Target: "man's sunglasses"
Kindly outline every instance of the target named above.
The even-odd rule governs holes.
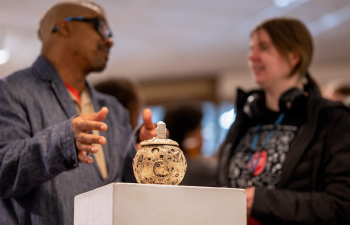
[[[77,21],[93,23],[94,27],[94,28],[102,38],[103,39],[105,40],[112,37],[113,36],[111,31],[106,22],[102,18],[98,17],[93,18],[75,17],[69,17],[65,18],[66,23],[67,22],[73,21]],[[52,31],[52,33],[58,31],[58,25],[55,25],[55,26]]]

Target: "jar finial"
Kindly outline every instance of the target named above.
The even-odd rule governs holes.
[[[167,129],[166,130],[166,125],[163,121],[159,121],[157,124],[156,133],[157,139],[166,139]]]

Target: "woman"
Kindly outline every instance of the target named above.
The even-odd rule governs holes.
[[[278,18],[265,21],[259,25],[252,31],[250,44],[251,48],[248,57],[248,65],[254,80],[262,89],[246,93],[239,90],[237,96],[237,116],[222,146],[219,165],[219,182],[221,186],[240,188],[245,188],[247,192],[247,209],[250,223],[273,224],[350,224],[350,115],[346,108],[340,104],[331,102],[322,98],[317,86],[308,73],[308,69],[312,58],[313,49],[312,38],[304,25],[298,20],[286,18]]]

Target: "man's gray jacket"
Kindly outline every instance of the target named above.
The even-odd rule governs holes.
[[[128,113],[115,98],[97,92],[87,83],[95,111],[99,111],[104,106],[108,107],[109,113],[104,121],[108,126],[108,130],[99,134],[107,139],[107,143],[103,147],[109,176],[104,181],[95,160],[93,165],[78,163],[77,152],[71,127],[71,121],[77,114],[74,104],[69,95],[64,84],[56,70],[44,57],[40,56],[30,68],[20,71],[0,79],[0,225],[25,224],[51,225],[62,224],[66,225],[73,224],[74,198],[77,195],[116,181],[121,181],[126,153],[135,151]]]

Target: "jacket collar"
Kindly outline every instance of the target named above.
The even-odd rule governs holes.
[[[63,82],[63,81],[57,71],[51,63],[43,56],[39,56],[32,66],[37,72],[38,75],[40,79],[49,83],[52,91],[65,113],[68,119],[69,118],[70,118],[77,114],[77,111],[73,102]]]
[[[46,81],[57,80],[57,79],[61,80],[61,79],[57,71],[54,67],[44,56],[40,55],[33,64],[32,67],[38,72],[39,76],[41,79]]]
[[[40,55],[33,64],[32,67],[37,71],[40,78],[46,81],[58,80],[62,81],[63,86],[64,84],[60,76],[55,68],[44,56]],[[90,83],[86,82],[86,85],[91,95],[91,98],[94,99],[94,97],[95,97],[101,100],[99,97],[99,96],[96,91]]]
[[[317,126],[318,121],[319,113],[323,106],[322,102],[322,98],[320,92],[318,88],[315,84],[309,84],[305,86],[305,90],[309,93],[307,108],[307,122],[302,125],[298,130],[297,134],[295,138],[291,144],[289,151],[283,166],[282,171],[281,178],[277,186],[277,187],[282,188],[286,186],[296,166],[312,140],[315,134]]]
[[[69,118],[77,114],[77,111],[74,104],[65,86],[63,81],[57,71],[51,63],[43,56],[39,56],[32,66],[37,72],[38,76],[44,81],[50,82],[51,87],[56,98],[62,107],[66,114],[67,118]],[[100,105],[104,105],[105,103],[103,98],[101,98],[91,85],[86,81],[86,85],[90,93],[92,101],[96,112],[101,109],[96,106]]]

